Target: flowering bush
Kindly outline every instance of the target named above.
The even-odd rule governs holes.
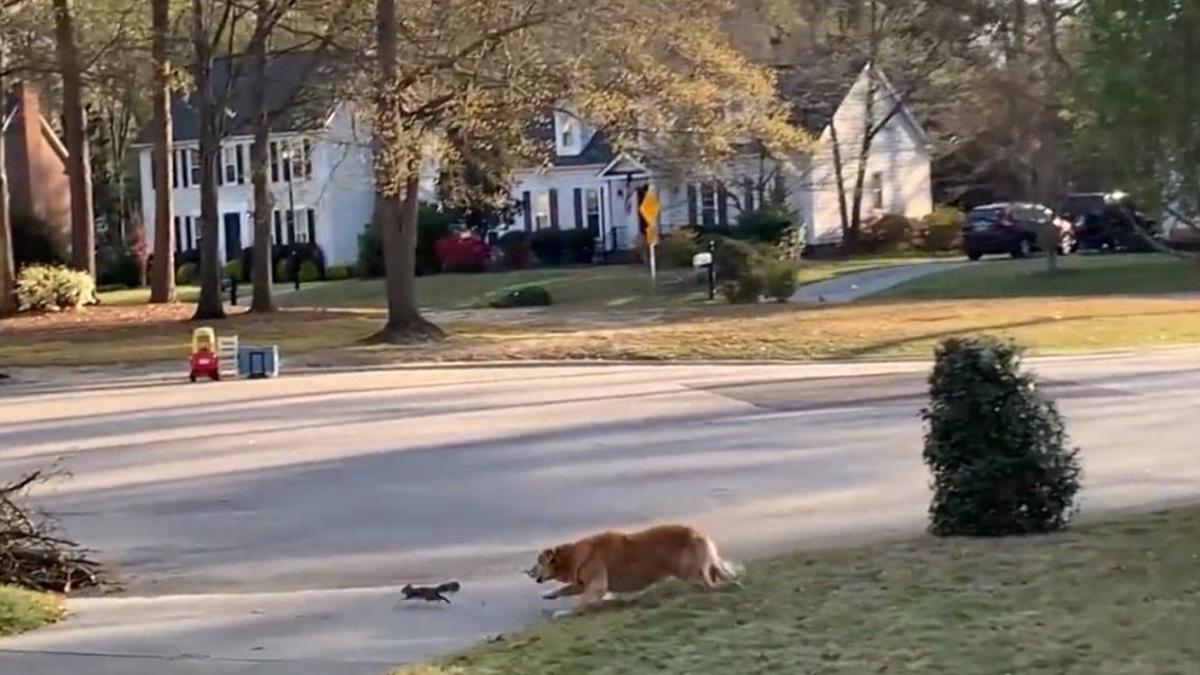
[[[436,243],[435,250],[442,269],[447,272],[481,272],[487,270],[492,258],[492,250],[490,246],[476,235],[465,233],[454,233],[441,238]]]

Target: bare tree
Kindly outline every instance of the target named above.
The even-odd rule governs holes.
[[[6,165],[6,149],[2,118],[0,118],[0,317],[11,315],[17,311],[15,268],[10,211],[8,179]],[[2,116],[3,106],[7,87],[4,79],[6,46],[4,36],[0,33],[0,116]]]
[[[153,57],[154,63],[153,121],[154,141],[152,162],[154,166],[155,218],[154,256],[151,295],[151,303],[172,303],[176,298],[174,264],[173,194],[172,190],[173,151],[170,80],[171,66],[168,52],[170,33],[170,0],[152,0]]]
[[[219,117],[223,112],[216,101],[212,76],[215,47],[231,28],[235,9],[231,3],[227,3],[217,19],[211,19],[209,10],[212,3],[207,0],[192,0],[191,23],[191,38],[193,50],[193,75],[199,129],[200,203],[201,262],[200,271],[200,294],[193,320],[219,319],[225,317],[221,288],[221,273],[218,220],[218,196],[216,180],[216,167],[220,148]]]
[[[87,123],[84,111],[82,73],[78,45],[76,41],[73,0],[54,0],[55,37],[58,64],[62,80],[62,94],[65,144],[68,152],[67,165],[71,196],[72,246],[72,265],[95,278],[95,242],[93,201]]]

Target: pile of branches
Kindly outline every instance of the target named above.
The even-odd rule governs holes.
[[[43,472],[39,470],[28,474],[11,483],[0,485],[0,583],[38,590],[65,593],[81,588],[99,585],[100,566],[87,557],[88,552],[76,543],[58,536],[58,525],[52,518],[29,507],[26,500],[30,486],[63,475],[62,471]]]

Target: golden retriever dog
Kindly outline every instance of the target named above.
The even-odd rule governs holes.
[[[604,598],[607,593],[637,593],[656,583],[672,577],[705,589],[714,589],[729,583],[737,583],[734,568],[720,557],[713,541],[693,528],[680,525],[663,525],[633,533],[607,531],[541,551],[534,566],[526,573],[539,584],[554,580],[566,584],[543,597],[551,599],[578,595],[577,610],[585,611]]]

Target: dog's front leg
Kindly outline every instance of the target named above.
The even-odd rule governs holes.
[[[607,580],[606,576],[602,576],[591,581],[584,587],[579,596],[576,606],[576,613],[583,613],[596,605],[602,601],[607,592]]]
[[[573,583],[562,587],[544,595],[543,596],[544,599],[551,600],[557,599],[563,597],[568,597],[580,595],[584,589],[579,583]]]

